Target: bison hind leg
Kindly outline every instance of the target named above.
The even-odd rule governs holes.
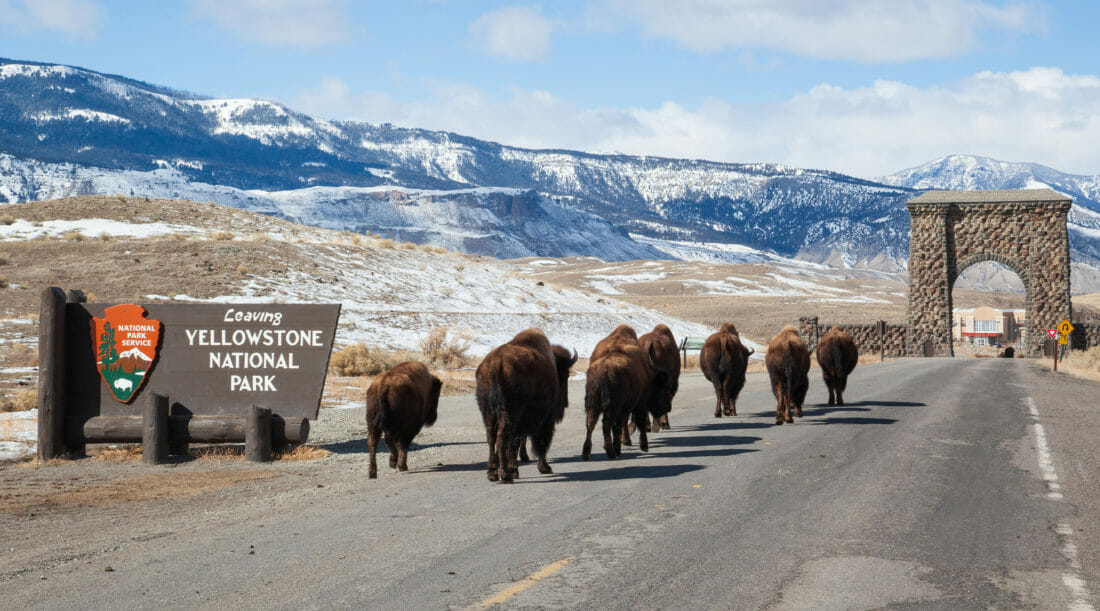
[[[389,452],[389,464],[390,468],[396,468],[398,459],[397,452],[397,444],[393,435],[386,433],[384,436],[385,443]]]
[[[522,462],[526,462],[530,461],[530,457],[527,450],[527,439],[528,438],[524,437],[520,444],[519,453],[519,460]]]

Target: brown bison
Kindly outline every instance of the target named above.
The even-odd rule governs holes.
[[[593,352],[587,372],[585,403],[587,433],[581,456],[586,460],[590,459],[592,445],[591,436],[597,422],[602,418],[605,450],[609,459],[620,455],[624,437],[629,440],[625,426],[628,418],[632,418],[640,433],[639,448],[643,451],[648,451],[646,428],[647,413],[660,413],[661,406],[667,402],[665,391],[668,376],[664,370],[654,365],[637,340],[634,330],[626,325],[620,325],[614,332],[599,342]]]
[[[700,352],[700,366],[706,379],[712,383],[716,394],[716,405],[714,417],[729,416],[736,416],[736,399],[744,384],[748,358],[755,351],[744,346],[741,342],[736,328],[732,323],[726,322],[721,326],[720,330],[707,338]]]
[[[835,325],[831,330],[820,339],[816,351],[816,357],[822,372],[823,379],[828,389],[828,405],[844,405],[843,394],[846,387],[847,378],[857,365],[858,357],[858,349],[851,335]]]
[[[659,406],[658,413],[651,426],[650,431],[656,432],[662,429],[670,429],[669,416],[672,401],[678,389],[678,380],[681,368],[680,353],[674,336],[669,327],[664,324],[657,324],[652,331],[643,335],[639,339],[639,343],[649,356],[653,364],[665,371],[667,378],[664,394],[668,404],[663,403]]]
[[[552,345],[539,329],[528,329],[518,334],[509,342],[492,350],[480,363],[476,372],[476,398],[482,415],[489,447],[488,480],[510,483],[518,476],[518,452],[526,437],[530,438],[533,452],[538,460],[537,465],[540,473],[553,473],[546,458],[556,426],[563,418],[567,403],[567,385],[569,369],[576,361],[577,355],[558,345]]]
[[[430,373],[423,364],[416,362],[406,362],[397,365],[376,377],[368,388],[366,396],[366,420],[368,428],[369,466],[368,478],[377,478],[376,453],[379,440],[383,435],[390,453],[389,466],[407,472],[407,452],[412,440],[424,426],[431,426],[437,419],[438,402],[442,384],[441,380]]]
[[[809,353],[808,348],[792,325],[787,325],[770,342],[765,358],[773,392],[777,400],[776,424],[793,423],[792,409],[796,417],[802,417],[802,407],[808,387]]]

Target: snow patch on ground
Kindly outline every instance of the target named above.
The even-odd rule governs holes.
[[[36,454],[37,450],[37,425],[38,409],[33,409],[28,411],[18,412],[0,412],[0,461],[13,460],[21,460]]]

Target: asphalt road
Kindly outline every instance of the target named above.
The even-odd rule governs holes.
[[[735,417],[715,419],[713,391],[698,374],[685,376],[671,416],[673,430],[652,435],[649,454],[628,447],[620,459],[608,462],[598,440],[590,462],[579,460],[583,434],[582,386],[573,383],[570,406],[550,454],[555,474],[539,475],[532,463],[522,466],[515,485],[490,484],[485,476],[487,450],[472,397],[445,398],[434,433],[440,440],[412,450],[409,473],[393,473],[381,456],[378,480],[366,479],[366,456],[357,441],[334,459],[292,474],[293,486],[275,483],[157,506],[100,510],[96,517],[64,515],[56,542],[41,529],[38,557],[54,559],[27,570],[0,563],[0,607],[162,608],[168,607],[438,609],[502,604],[506,607],[812,609],[917,608],[942,609],[1092,608],[1099,585],[1095,427],[1089,420],[1100,385],[1045,372],[1033,361],[992,359],[913,359],[859,367],[850,381],[845,407],[827,407],[820,377],[812,377],[805,418],[777,427],[766,374],[750,374]],[[72,540],[81,527],[89,533],[86,543]],[[0,544],[17,539],[0,532]]]

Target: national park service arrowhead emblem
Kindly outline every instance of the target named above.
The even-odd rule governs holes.
[[[161,321],[148,319],[146,311],[141,305],[125,304],[105,308],[103,318],[92,317],[92,345],[95,352],[97,369],[113,395],[120,402],[129,403],[141,388],[156,359],[161,330]]]

